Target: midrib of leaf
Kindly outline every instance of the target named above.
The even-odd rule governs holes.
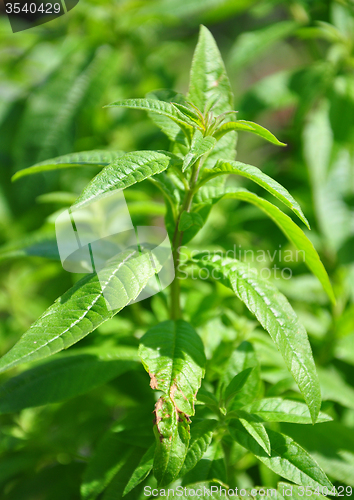
[[[173,345],[172,350],[173,354],[171,372],[169,383],[169,392],[171,389],[173,379],[174,367],[174,363],[176,347],[177,326],[177,325],[174,321],[174,327],[173,325],[174,330],[173,341]],[[175,407],[176,406],[173,400],[172,399],[172,403]]]
[[[211,33],[205,26],[201,26],[199,34],[198,43],[193,56],[188,93],[188,99],[202,111],[209,98],[218,95],[219,99],[212,112],[216,114],[233,111],[234,107],[233,100],[233,95],[230,82],[227,75],[224,63],[216,43]],[[236,132],[229,132],[231,133],[221,139],[210,153],[204,166],[213,167],[216,160],[223,158],[234,160],[236,153]]]

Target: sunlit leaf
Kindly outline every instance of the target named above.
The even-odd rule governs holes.
[[[308,407],[301,402],[279,398],[266,398],[252,403],[244,407],[243,410],[262,419],[263,421],[270,422],[290,422],[302,424],[311,424],[312,422]],[[332,419],[324,413],[320,412],[318,416],[317,423],[329,421]]]
[[[283,186],[256,167],[235,161],[234,162],[219,160],[214,169],[205,169],[199,184],[201,186],[217,176],[232,174],[239,175],[253,181],[268,191],[281,201],[295,213],[306,225],[309,229],[309,224],[301,209],[300,205],[296,201],[291,195]]]
[[[126,99],[116,101],[106,106],[107,107],[121,107],[146,111],[167,117],[177,124],[186,135],[187,137],[192,138],[193,122],[190,120],[169,102],[156,99]]]
[[[263,449],[268,455],[271,455],[271,447],[269,438],[266,430],[263,424],[251,418],[245,419],[240,417],[239,421],[245,429],[255,440]]]
[[[169,153],[150,151],[136,151],[138,152],[128,153],[116,160],[105,168],[89,183],[75,203],[75,208],[88,203],[97,197],[107,192],[119,189],[124,189],[138,182],[140,182],[167,169],[172,163],[178,163],[179,159],[173,155]]]
[[[183,172],[189,168],[204,155],[211,152],[214,147],[216,143],[216,139],[210,136],[204,137],[200,131],[196,130],[193,137],[190,150],[184,158],[182,170]]]
[[[89,274],[79,281],[53,304],[30,328],[21,338],[10,351],[0,359],[0,371],[4,371],[21,363],[42,359],[62,350],[77,342],[94,330],[102,323],[110,318],[137,297],[146,285],[151,277],[157,272],[151,263],[149,252],[139,255],[137,250],[127,250],[109,261],[104,269],[100,270],[100,278],[95,274]],[[116,306],[113,310],[108,306],[103,293],[110,298],[110,304]],[[158,268],[159,263],[155,262]]]
[[[202,112],[209,101],[217,96],[217,100],[212,111],[216,115],[234,110],[233,97],[231,87],[220,52],[212,35],[206,27],[201,26],[198,43],[194,53],[190,75],[190,82],[188,95],[188,99]],[[217,159],[222,158],[235,160],[236,136],[235,132],[231,132],[218,142],[209,156],[206,166],[211,168]]]
[[[234,131],[247,131],[257,135],[270,142],[276,145],[281,146],[286,146],[286,144],[281,142],[270,132],[259,124],[249,121],[239,120],[235,122],[228,122],[220,126],[214,134],[213,136],[218,140],[222,137],[229,132]]]
[[[105,151],[95,150],[93,151],[88,151],[77,153],[73,153],[55,158],[46,160],[36,164],[28,168],[18,171],[12,178],[13,181],[25,176],[48,171],[77,167],[93,166],[102,167],[106,166],[113,162],[117,158],[126,154],[122,151]]]
[[[315,366],[307,334],[287,300],[270,282],[258,278],[256,271],[251,269],[244,263],[226,258],[222,260],[219,255],[212,258],[203,258],[198,261],[199,266],[209,269],[214,279],[220,282],[234,291],[237,296],[257,318],[260,323],[271,336],[281,353],[287,366],[297,383],[310,410],[312,421],[316,421],[321,406],[321,394]]]

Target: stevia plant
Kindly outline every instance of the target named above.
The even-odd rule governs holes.
[[[278,476],[296,485],[294,491],[304,488],[319,495],[324,489],[334,495],[334,487],[311,455],[289,437],[277,431],[277,423],[319,424],[331,418],[321,411],[321,394],[315,366],[307,334],[288,301],[271,282],[263,280],[243,262],[202,252],[188,261],[189,271],[197,267],[207,270],[216,292],[220,293],[219,285],[226,287],[247,307],[274,342],[305,401],[275,397],[264,398],[259,363],[253,345],[246,338],[234,317],[230,316],[228,331],[238,329],[242,332],[205,355],[203,341],[197,330],[203,325],[203,321],[187,322],[185,308],[181,304],[181,271],[180,252],[204,226],[214,205],[222,199],[234,199],[253,204],[273,220],[293,245],[305,254],[305,264],[319,280],[331,300],[335,301],[329,278],[314,247],[301,228],[274,204],[246,189],[225,187],[225,179],[230,174],[241,176],[261,186],[289,209],[308,227],[308,223],[299,205],[286,189],[256,167],[236,161],[236,131],[251,132],[278,146],[284,146],[272,133],[255,123],[236,119],[231,88],[221,56],[211,34],[205,27],[201,27],[198,44],[193,58],[188,96],[165,90],[153,92],[145,98],[116,101],[108,106],[145,110],[172,142],[171,151],[139,151],[130,153],[99,151],[76,153],[45,161],[17,173],[14,179],[49,170],[89,165],[104,167],[74,202],[73,208],[83,207],[110,191],[125,189],[147,179],[162,191],[166,204],[165,223],[170,239],[176,276],[166,296],[167,289],[162,294],[169,304],[169,317],[151,327],[141,338],[139,347],[107,344],[75,350],[41,363],[7,381],[0,389],[0,411],[4,413],[65,400],[83,393],[131,370],[141,370],[139,359],[150,377],[150,388],[156,395],[154,408],[145,404],[117,421],[99,443],[84,472],[81,493],[83,499],[134,497],[151,494],[155,488],[183,486],[197,490],[201,486],[222,485],[225,489],[236,488],[240,470],[238,464],[248,452]],[[24,363],[41,360],[73,345],[136,299],[157,270],[149,265],[149,260],[128,260],[128,249],[111,258],[102,272],[120,304],[124,290],[124,304],[114,311],[107,307],[100,281],[95,273],[86,275],[52,305],[31,327],[0,361],[0,371],[4,371]],[[287,483],[279,483],[277,495],[281,498]],[[152,410],[155,416],[153,426],[149,415]]]

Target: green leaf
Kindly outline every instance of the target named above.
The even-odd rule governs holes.
[[[117,500],[122,498],[125,487],[127,483],[127,478],[131,476],[131,475],[138,465],[139,461],[141,458],[141,449],[135,448],[128,458],[124,466],[120,468],[106,488],[103,493],[99,498],[101,500]],[[129,499],[137,498],[142,492],[142,487],[138,485],[134,491],[126,498]]]
[[[239,408],[251,402],[260,395],[262,389],[260,375],[260,368],[256,354],[253,347],[249,342],[243,341],[237,348],[233,350],[226,364],[220,367],[220,379],[218,389],[218,394],[221,400],[227,401],[228,399],[233,398],[228,403],[228,410],[232,412],[232,409]],[[243,383],[242,387],[233,392],[234,384],[236,386],[238,382]],[[247,378],[244,376],[248,373]]]
[[[345,201],[346,194],[350,190],[352,174],[352,154],[347,147],[336,142],[336,125],[333,121],[334,108],[336,101],[335,92],[330,102],[323,100],[307,118],[303,133],[303,154],[308,166],[315,212],[319,228],[325,239],[324,245],[334,254],[338,251],[353,233],[352,222],[352,212],[349,206]],[[353,114],[348,103],[344,101],[343,108],[338,110],[338,124],[345,133],[350,133],[350,129],[347,125],[348,121],[345,118],[345,113]],[[344,98],[351,87],[349,81],[337,79],[333,87],[340,87],[344,93],[340,99]]]
[[[96,274],[89,274],[79,281],[53,304],[30,328],[21,338],[10,351],[0,359],[0,372],[7,370],[22,363],[41,359],[67,348],[80,340],[131,302],[136,299],[151,278],[161,267],[154,257],[157,270],[152,267],[149,251],[139,255],[137,250],[127,250],[109,261],[106,267],[100,271],[100,280]],[[109,295],[110,304],[113,309],[108,308],[103,292]],[[101,282],[105,283],[103,291]]]
[[[312,426],[310,433],[307,427],[294,424],[281,424],[281,430],[290,436],[309,451],[313,457],[329,476],[341,484],[353,485],[354,463],[354,458],[353,454],[354,446],[354,429],[350,426],[346,426],[338,422],[327,422],[320,425]]]
[[[205,358],[203,345],[199,336],[189,324],[181,320],[175,321],[166,321],[152,328],[142,337],[139,349],[139,355],[151,378],[151,387],[170,396],[174,403],[177,410],[190,416],[194,414],[194,404],[196,397],[196,392],[199,388],[204,372]]]
[[[272,422],[286,422],[302,424],[311,424],[312,422],[308,407],[304,404],[297,401],[287,400],[280,398],[266,398],[252,403],[244,407],[243,410],[262,419],[263,421]],[[324,413],[320,412],[316,423],[325,422],[333,419]]]
[[[204,454],[209,446],[211,442],[214,430],[219,422],[213,419],[206,419],[195,423],[193,423],[191,427],[191,434],[189,446],[185,459],[184,463],[179,475],[181,477],[194,468],[197,463],[201,460]]]
[[[173,0],[156,0],[151,2],[145,3],[139,13],[144,15],[144,19],[149,18],[153,19],[158,18],[159,22],[175,23],[177,19],[182,27],[184,23],[193,19],[193,22],[201,17],[211,23],[219,22],[225,19],[229,19],[231,15],[238,14],[252,7],[256,0],[240,0],[236,3],[229,0],[206,0],[202,3],[198,0],[190,0],[177,3]],[[134,11],[134,16],[136,15],[136,11]]]
[[[76,133],[74,133],[76,122],[82,123],[93,115],[100,112],[98,108],[103,94],[112,80],[116,75],[122,59],[109,44],[89,48],[80,42],[74,41],[74,45],[66,52],[67,56],[58,64],[53,61],[55,70],[44,79],[40,71],[36,77],[37,84],[33,86],[25,101],[25,108],[19,119],[14,148],[14,152],[17,165],[26,166],[73,150]]]
[[[181,215],[178,228],[180,231],[184,231],[191,228],[193,226],[195,226],[199,228],[203,227],[204,223],[203,219],[198,213],[192,212],[188,212],[184,211]]]
[[[117,473],[124,467],[135,450],[132,446],[129,450],[126,445],[114,439],[110,436],[111,440],[103,446],[101,445],[86,470],[81,487],[81,498],[84,500],[94,500],[109,484]]]
[[[57,191],[55,192],[51,192],[43,194],[44,195],[37,196],[36,201],[37,203],[44,204],[50,203],[56,204],[60,204],[65,206],[69,206],[73,204],[77,198],[77,194],[69,192],[61,191]]]
[[[190,82],[188,94],[188,100],[192,102],[202,113],[206,105],[217,96],[218,99],[212,111],[216,115],[234,110],[233,97],[231,87],[222,58],[216,43],[210,31],[205,27],[201,25],[199,36],[198,43],[194,53],[190,75]],[[232,132],[224,137],[218,142],[209,156],[206,165],[211,168],[217,159],[222,158],[233,160],[235,159],[236,139],[236,133]]]
[[[251,270],[247,265],[236,260],[222,259],[217,255],[210,259],[203,258],[197,262],[200,267],[207,268],[212,274],[213,278],[234,291],[236,295],[256,317],[265,330],[267,330],[280,351],[289,370],[292,374],[309,407],[313,423],[317,418],[321,403],[321,396],[319,384],[311,349],[305,329],[299,322],[295,313],[286,298],[271,283],[258,278],[255,270]]]
[[[193,225],[190,226],[189,229],[184,230],[183,237],[183,241],[182,239],[183,244],[186,244],[194,238],[205,224],[212,207],[206,203],[204,206],[200,205],[197,207],[197,211],[189,212],[194,215],[192,215]]]
[[[239,120],[235,122],[229,122],[225,123],[219,127],[213,135],[217,141],[229,132],[234,131],[247,131],[259,136],[268,141],[276,145],[281,146],[286,146],[286,144],[281,142],[269,131],[260,125],[256,123],[248,121],[243,120]]]
[[[203,481],[209,480],[215,482],[221,481],[224,485],[227,481],[227,476],[224,457],[224,452],[220,440],[212,440],[212,441],[202,458],[183,478],[182,481],[183,486]]]
[[[118,158],[126,154],[122,151],[116,151],[95,150],[89,151],[69,154],[46,160],[36,164],[28,168],[16,172],[12,178],[12,182],[20,178],[25,176],[48,171],[68,168],[88,166],[96,166],[100,167],[108,165]]]
[[[173,216],[177,218],[177,209],[179,204],[181,200],[181,192],[167,173],[163,172],[161,173],[149,178],[149,181],[157,187],[162,193],[169,204],[167,209],[171,209]],[[174,219],[173,221],[173,227],[174,225]]]
[[[189,426],[190,418],[184,413],[179,413],[174,401],[170,396],[162,396],[155,405],[155,421],[154,432],[156,440],[156,449],[154,459],[153,471],[159,487],[165,486],[175,480],[179,473],[183,465],[187,451],[190,437],[189,432]]]
[[[240,418],[239,420],[248,433],[251,435],[269,456],[271,455],[271,447],[269,438],[266,430],[263,424],[254,420],[251,418],[243,419],[245,418]]]
[[[292,34],[299,26],[299,24],[293,21],[279,21],[263,28],[249,32],[244,32],[237,38],[235,43],[230,52],[230,64],[231,64],[238,69],[255,61],[255,59],[260,57],[265,51],[269,51],[272,46],[278,41]]]
[[[113,427],[106,432],[98,444],[93,455],[90,460],[84,473],[81,488],[81,498],[84,500],[95,500],[103,490],[110,485],[114,485],[115,493],[115,498],[121,498],[124,490],[127,484],[127,477],[131,476],[138,465],[147,448],[151,446],[151,439],[147,420],[138,421],[147,417],[146,413],[140,411],[140,415],[129,414],[123,419],[115,423]]]
[[[265,189],[272,194],[294,212],[307,227],[310,228],[309,224],[301,209],[300,205],[296,201],[291,195],[283,186],[256,167],[235,161],[234,162],[219,160],[214,169],[204,169],[202,177],[199,186],[201,186],[210,180],[217,176],[231,174],[240,175],[253,181]]]
[[[33,465],[34,460],[36,460],[34,451],[33,450],[25,452],[23,449],[21,453],[16,453],[7,455],[2,458],[2,461],[0,475],[0,484],[2,489],[10,481],[16,478],[20,474],[25,473],[30,470]]]
[[[182,170],[183,172],[189,168],[197,161],[203,156],[209,153],[214,147],[217,142],[215,138],[210,136],[203,137],[202,131],[196,130],[193,136],[191,145],[190,150],[184,158],[183,163]]]
[[[127,484],[124,489],[123,496],[127,494],[143,481],[144,481],[151,471],[153,467],[153,462],[155,450],[155,444],[153,444],[146,452],[141,459],[138,465],[132,474]]]
[[[350,408],[354,410],[354,389],[352,385],[346,382],[344,377],[340,373],[333,365],[328,365],[325,369],[320,367],[318,371],[322,394],[324,400],[330,400],[339,403],[345,407]]]
[[[5,382],[0,388],[0,413],[14,412],[25,408],[44,405],[66,400],[87,392],[94,388],[104,384],[123,373],[139,366],[136,348],[121,346],[117,347],[109,345],[98,348],[79,349],[43,363]]]
[[[86,204],[98,196],[110,191],[118,189],[124,189],[134,184],[152,176],[160,173],[167,169],[171,164],[179,161],[179,159],[170,153],[157,152],[153,151],[138,151],[136,152],[128,153],[116,160],[101,171],[88,185],[77,200],[74,205],[76,207]]]
[[[202,115],[200,111],[195,109],[188,101],[186,101],[182,104],[183,103],[173,103],[173,106],[181,113],[194,123],[197,128],[195,132],[199,129],[199,131],[203,130],[203,126]]]
[[[186,137],[177,123],[165,115],[159,114],[152,112],[148,112],[148,114],[151,119],[165,134],[172,142],[176,142],[183,145],[187,147]],[[169,89],[161,89],[150,92],[146,95],[146,98],[158,100],[170,103],[186,103],[185,96],[174,91]]]
[[[205,358],[203,345],[201,339],[191,326],[182,320],[175,321],[166,321],[152,328],[142,337],[139,352],[143,364],[151,379],[150,384],[151,388],[164,392],[155,406],[155,422],[156,448],[154,464],[154,473],[160,485],[168,484],[176,478],[183,464],[187,451],[189,439],[189,417],[194,415],[194,403],[204,372]]]
[[[205,191],[201,195],[204,201],[209,197],[212,203],[227,198],[237,199],[251,203],[255,205],[267,214],[278,226],[286,236],[299,250],[304,252],[305,256],[304,262],[307,266],[319,280],[327,294],[333,303],[335,303],[335,298],[329,278],[320,258],[311,241],[306,236],[302,230],[285,214],[278,208],[271,203],[255,194],[244,189],[238,189],[224,190],[224,194],[217,195],[216,189]]]
[[[319,486],[333,487],[324,472],[310,455],[294,441],[289,437],[268,429],[268,433],[271,449],[271,456],[268,456],[263,449],[250,434],[245,431],[241,424],[237,421],[232,421],[229,427],[230,432],[233,438],[241,445],[252,453],[269,468],[277,474],[293,482],[302,486],[307,486],[314,489]]]
[[[201,403],[204,404],[213,410],[217,412],[217,411],[219,407],[219,402],[218,400],[213,393],[210,392],[201,387],[198,392],[197,400],[197,404]]]
[[[160,115],[162,115],[170,119],[178,125],[186,135],[190,140],[193,134],[194,123],[169,102],[156,99],[126,99],[114,102],[104,107],[123,107],[132,109],[143,110]]]
[[[232,379],[228,385],[225,390],[224,397],[226,402],[230,399],[234,397],[244,386],[247,381],[249,376],[253,369],[253,367],[251,367],[244,370],[243,370],[239,373]]]
[[[55,260],[60,260],[54,227],[52,228],[44,228],[29,234],[16,241],[12,241],[7,244],[0,247],[0,262],[3,261],[14,258],[36,256],[44,257]]]
[[[217,95],[218,99],[213,110],[215,114],[223,113],[229,111],[233,111],[233,96],[230,83],[226,73],[225,66],[216,43],[211,33],[205,26],[201,26],[199,36],[198,43],[194,53],[190,75],[190,83],[189,87],[188,98],[197,108],[203,112],[205,106],[209,100]]]

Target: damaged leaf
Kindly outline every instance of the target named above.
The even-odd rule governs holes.
[[[143,336],[139,349],[139,355],[150,376],[150,385],[153,389],[161,391],[163,394],[155,405],[155,425],[154,429],[157,443],[154,462],[154,473],[160,485],[167,484],[177,477],[179,472],[183,465],[189,442],[189,430],[190,416],[194,415],[194,405],[204,372],[205,358],[203,345],[199,336],[189,324],[181,320],[176,321],[166,321],[152,328]]]
[[[190,421],[189,417],[183,413],[178,412],[174,404],[168,396],[159,399],[155,406],[154,415],[155,413],[154,431],[156,439],[156,449],[154,457],[154,463],[153,467],[154,473],[160,487],[169,484],[175,479],[183,465],[188,448],[190,433],[189,425]]]

